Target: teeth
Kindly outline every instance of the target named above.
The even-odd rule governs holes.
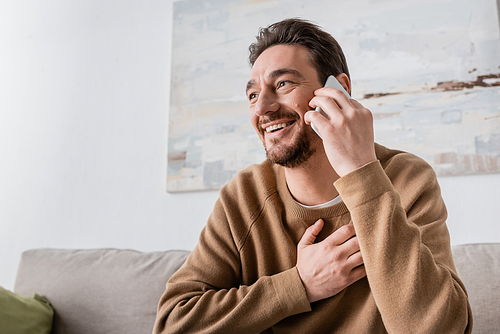
[[[267,127],[266,130],[267,132],[271,132],[276,130],[279,129],[284,128],[290,124],[284,123],[281,124],[276,124],[272,126]]]

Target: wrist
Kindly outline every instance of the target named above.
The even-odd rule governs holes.
[[[375,158],[371,158],[363,160],[364,161],[353,162],[344,166],[339,167],[335,168],[336,171],[340,178],[341,177],[342,177],[357,170],[362,168],[367,165],[375,161],[377,161],[376,156]]]

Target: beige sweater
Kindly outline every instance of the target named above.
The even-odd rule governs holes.
[[[170,280],[159,305],[154,333],[388,333],[470,333],[472,326],[472,316],[465,289],[456,274],[450,248],[449,235],[445,222],[447,213],[434,172],[425,162],[413,155],[376,145],[378,161],[369,164],[341,178],[334,184],[344,201],[324,209],[305,209],[296,203],[287,189],[283,168],[266,162],[252,166],[240,173],[223,189],[206,226],[200,236],[199,243],[181,268]],[[335,296],[310,304],[295,266],[297,254],[296,247],[307,227],[322,217],[326,224],[316,241],[322,240],[341,226],[353,222],[359,240],[367,275]]]

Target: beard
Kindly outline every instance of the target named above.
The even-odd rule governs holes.
[[[309,158],[317,151],[312,147],[310,137],[305,128],[301,128],[295,138],[291,145],[286,146],[280,143],[280,139],[272,139],[269,145],[267,145],[264,139],[264,146],[266,153],[267,160],[272,163],[280,165],[287,168],[295,168],[300,166],[309,160]],[[272,118],[278,119],[284,116],[284,112]],[[296,118],[296,122],[300,121],[300,119],[295,113],[292,118]],[[288,113],[288,117],[291,117],[290,113]]]

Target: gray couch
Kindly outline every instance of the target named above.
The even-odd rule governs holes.
[[[182,264],[189,255],[189,251],[172,251],[143,253],[131,250],[105,249],[86,250],[36,249],[23,252],[13,292],[29,296],[37,293],[47,298],[54,307],[53,334],[152,334],[158,302],[165,289],[167,280]]]
[[[37,249],[23,252],[14,291],[31,297],[35,292],[50,299],[55,311],[53,333],[60,334],[124,334],[129,333],[134,334],[151,333],[156,313],[157,303],[165,288],[166,281],[184,262],[190,252],[184,251],[172,251],[145,253],[129,250],[108,249],[82,250]],[[474,333],[500,333],[500,244],[472,244],[453,247],[453,254],[459,275],[468,289],[474,317]]]

